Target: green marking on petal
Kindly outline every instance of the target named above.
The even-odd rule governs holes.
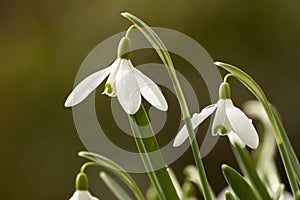
[[[111,84],[110,83],[106,83],[105,88],[105,89],[102,94],[105,94],[111,97],[115,97],[116,95],[113,90],[113,88]]]
[[[214,129],[214,133],[216,134],[223,135],[227,135],[228,134],[228,130],[222,125],[217,125]]]
[[[112,85],[109,83],[108,82],[105,86],[105,91],[106,93],[111,94],[113,90]]]

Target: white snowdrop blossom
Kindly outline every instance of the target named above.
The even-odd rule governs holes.
[[[89,191],[83,191],[77,190],[69,200],[100,200],[97,198],[92,196]]]
[[[228,83],[222,83],[220,87],[220,98],[217,103],[206,107],[199,113],[195,113],[191,119],[194,130],[198,126],[207,118],[214,113],[215,114],[212,126],[212,134],[215,136],[219,135],[222,136],[227,135],[229,138],[231,143],[237,143],[244,148],[246,145],[254,149],[258,147],[259,141],[258,135],[252,123],[252,120],[247,117],[243,111],[238,108],[234,106],[232,101],[230,98],[230,89]],[[173,144],[174,147],[180,146],[189,136],[185,125],[179,132],[176,137]]]
[[[103,82],[106,77],[108,77],[103,94],[105,94],[111,97],[117,97],[121,105],[127,114],[135,114],[138,110],[140,106],[141,102],[141,96],[143,96],[148,102],[159,110],[166,111],[168,108],[167,102],[162,93],[160,89],[151,79],[146,76],[140,71],[134,67],[129,59],[130,47],[130,39],[127,37],[123,37],[119,44],[118,53],[118,58],[108,67],[92,74],[87,77],[78,84],[71,93],[66,100],[65,105],[67,107],[75,106],[81,102],[94,90]]]

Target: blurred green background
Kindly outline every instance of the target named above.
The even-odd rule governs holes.
[[[300,153],[299,118],[300,108],[298,104],[300,97],[299,77],[300,45],[300,1],[265,0],[261,1],[255,0],[250,1],[226,0],[207,1],[201,0],[172,1],[118,0],[67,0],[63,1],[53,0],[1,0],[0,5],[0,76],[1,93],[0,104],[1,111],[0,122],[1,176],[0,183],[1,199],[68,199],[73,193],[75,176],[84,160],[77,157],[77,152],[85,149],[77,135],[72,116],[72,111],[62,106],[73,85],[78,68],[85,57],[97,44],[109,37],[126,29],[131,24],[120,16],[121,11],[130,11],[152,26],[173,29],[188,35],[200,43],[210,54],[214,60],[221,60],[240,66],[255,78],[265,91],[268,97],[279,109],[288,132],[299,156]],[[208,176],[216,192],[220,191],[225,184],[220,168],[221,162],[236,166],[226,139],[222,138],[212,152],[204,160],[208,172]],[[98,170],[89,170],[92,192],[102,199],[115,199],[98,177]],[[241,105],[244,101],[255,98],[236,81],[232,81],[233,97],[236,105]],[[182,181],[183,179],[181,171],[184,165],[194,162],[189,151],[183,157],[171,165]],[[149,186],[146,175],[133,175],[144,190]],[[202,87],[204,95],[200,95],[201,107],[209,103],[206,88]],[[109,102],[109,98],[99,95],[96,100],[105,105]],[[279,167],[282,171],[282,163],[278,160]],[[173,138],[169,135],[167,139]]]

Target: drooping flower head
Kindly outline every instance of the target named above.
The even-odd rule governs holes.
[[[119,44],[118,49],[118,56],[116,60],[108,67],[92,74],[87,77],[80,82],[74,89],[68,97],[64,105],[67,107],[75,106],[81,102],[94,90],[103,82],[106,77],[108,77],[105,85],[105,89],[103,93],[111,97],[117,97],[121,105],[127,114],[135,114],[138,110],[140,106],[141,102],[141,96],[143,96],[148,102],[159,110],[166,111],[168,108],[167,102],[158,86],[149,78],[140,71],[138,69],[134,68],[129,58],[130,58],[131,42],[127,36],[122,38]]]
[[[78,174],[76,178],[76,190],[70,199],[71,200],[100,200],[97,198],[92,196],[88,190],[88,179],[85,173],[82,172]]]
[[[258,147],[259,141],[258,135],[252,123],[252,120],[247,117],[243,111],[238,108],[234,106],[232,101],[230,98],[230,87],[227,82],[223,82],[220,86],[219,93],[219,98],[218,103],[210,105],[206,107],[199,113],[195,113],[191,119],[192,123],[194,129],[208,117],[212,114],[215,113],[215,114],[212,126],[212,135],[216,136],[218,135],[222,136],[227,135],[232,143],[236,142],[243,147],[246,145],[254,149]],[[179,132],[176,137],[173,144],[174,147],[180,146],[188,137],[188,133],[185,125]]]

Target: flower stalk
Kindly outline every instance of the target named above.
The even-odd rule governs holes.
[[[203,195],[206,200],[213,200],[213,193],[209,185],[205,171],[198,145],[192,125],[190,115],[187,104],[180,85],[179,81],[177,77],[175,68],[167,49],[156,33],[146,24],[141,20],[135,16],[127,12],[125,12],[120,14],[131,21],[144,35],[155,49],[167,69],[173,85],[176,95],[178,99],[185,124],[186,124],[189,135],[192,150],[195,162],[199,172]]]

